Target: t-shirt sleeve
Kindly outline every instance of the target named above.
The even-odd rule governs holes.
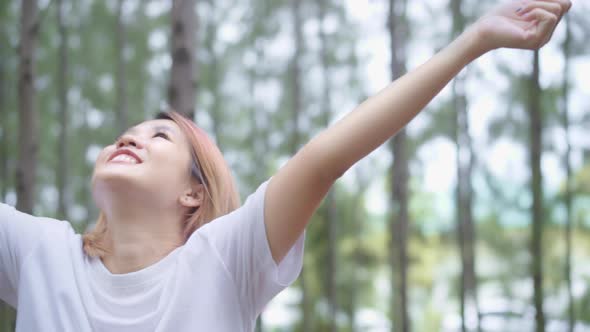
[[[249,196],[243,206],[231,213],[215,220],[204,226],[197,232],[206,238],[217,252],[225,267],[234,280],[244,306],[253,317],[259,314],[267,303],[277,294],[296,280],[302,269],[305,232],[301,235],[280,264],[276,264],[272,256],[269,245],[264,220],[264,206],[266,190],[269,181],[265,181],[254,193]]]
[[[38,243],[42,232],[39,220],[44,218],[35,217],[18,211],[13,207],[0,202],[0,299],[12,306],[16,308],[17,302],[17,294],[21,268],[28,255]]]

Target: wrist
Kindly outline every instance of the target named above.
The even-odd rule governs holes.
[[[493,49],[490,45],[491,40],[490,40],[489,36],[486,36],[485,31],[480,28],[478,24],[473,24],[460,35],[457,39],[460,45],[464,47],[465,56],[470,62],[485,54]]]

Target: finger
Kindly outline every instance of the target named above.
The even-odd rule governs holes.
[[[554,24],[551,30],[547,35],[546,39],[543,43],[543,45],[550,40],[553,34],[554,30],[561,19],[564,12],[562,10],[562,6],[558,1],[536,0],[528,3],[521,11],[519,15],[526,20],[531,21],[535,21],[539,22],[543,20],[544,16],[539,10],[543,10],[551,13],[557,17],[557,19]]]
[[[561,11],[559,15],[559,16],[558,25],[561,20],[563,16],[564,15],[568,12],[572,5],[572,2],[569,0],[536,0],[539,2],[544,2],[548,3],[557,4],[561,6]]]
[[[549,41],[551,37],[555,27],[558,21],[558,16],[552,13],[539,8],[536,8],[529,12],[526,18],[537,23],[534,28],[527,31],[527,39],[531,39],[531,46],[535,48],[539,48],[544,45]]]
[[[536,0],[538,1],[531,1],[524,5],[517,14],[524,17],[532,11],[538,8],[545,10],[552,13],[558,17],[560,17],[564,11],[562,5],[555,1],[542,1]]]
[[[530,11],[522,16],[523,19],[527,21],[537,20],[539,22],[548,22],[554,25],[557,24],[557,23],[559,19],[559,15],[557,15],[552,12],[539,8],[535,8]]]
[[[562,14],[564,14],[569,11],[572,6],[572,1],[568,0],[536,0],[539,1],[552,3],[556,3],[559,4],[562,8]]]
[[[571,0],[535,0],[537,1],[541,1],[551,3],[557,3],[561,6],[562,10],[557,22],[553,29],[556,29],[557,27],[560,23],[562,19],[571,9],[573,5],[573,1]],[[553,30],[551,34],[553,34]],[[550,35],[549,38],[551,37]]]

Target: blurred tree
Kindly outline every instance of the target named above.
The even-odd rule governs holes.
[[[56,4],[58,33],[60,38],[57,73],[56,74],[56,83],[58,92],[60,129],[57,155],[59,156],[58,165],[56,168],[56,173],[58,197],[58,203],[57,218],[64,220],[69,220],[67,212],[68,200],[68,171],[69,167],[68,152],[70,146],[68,143],[68,125],[70,121],[69,117],[67,95],[69,81],[68,76],[68,37],[66,25],[64,19],[64,0],[58,0]]]
[[[222,104],[223,100],[222,91],[222,83],[224,76],[223,60],[224,54],[215,50],[220,49],[218,40],[219,20],[203,18],[200,21],[205,33],[203,44],[204,51],[207,52],[207,57],[208,61],[205,66],[200,66],[200,90],[208,89],[212,97],[212,101],[210,106],[207,110],[212,120],[212,128],[216,143],[223,152],[223,145],[222,124],[224,118]],[[212,14],[218,11],[224,11],[219,2],[208,0],[209,10]],[[216,14],[211,16],[217,18]]]
[[[525,264],[529,265],[528,278],[533,283],[532,288],[535,292],[536,264],[541,262],[540,271],[542,289],[537,288],[537,292],[542,291],[542,302],[555,296],[567,286],[563,284],[563,270],[551,268],[564,257],[555,258],[559,246],[543,247],[541,253],[533,252],[539,228],[533,224],[540,222],[535,215],[534,209],[538,206],[535,200],[535,192],[536,188],[534,175],[528,179],[531,190],[523,192],[524,186],[514,182],[512,186],[506,185],[511,178],[490,180],[495,176],[488,175],[487,184],[491,191],[497,216],[504,225],[504,232],[497,235],[515,239],[517,233],[519,242],[523,241],[522,234],[524,220],[530,218],[532,230],[528,238],[529,261],[510,258],[524,249],[519,246],[513,247],[511,253],[490,242],[492,234],[481,236],[487,246],[492,246],[497,254],[511,264],[508,273],[499,273],[486,278],[486,280],[502,280],[505,297],[513,298],[524,305],[528,303],[534,307],[537,299],[533,293],[533,302],[522,294],[514,291],[515,283],[524,282],[521,266]],[[529,167],[533,169],[533,162],[531,150],[533,138],[539,134],[533,134],[534,127],[531,118],[531,102],[533,95],[532,74],[516,74],[514,68],[501,64],[497,66],[503,75],[511,80],[503,99],[508,113],[491,121],[489,129],[491,136],[496,139],[504,135],[514,144],[522,145],[522,153],[529,153]],[[561,106],[558,106],[562,96],[561,86],[549,86],[536,96],[540,99],[535,103],[540,109],[543,132],[557,129],[561,124]],[[550,194],[544,195],[545,186],[541,180],[540,187],[542,198],[542,235],[543,242],[559,243],[556,237],[556,229],[561,227],[553,216],[559,209],[559,205],[553,202],[557,199]],[[550,158],[556,151],[548,139],[538,141],[540,154],[547,153]],[[543,312],[543,319],[547,325],[558,319],[556,312]],[[513,315],[526,315],[523,311],[512,311],[508,307],[503,311],[506,316]],[[502,240],[497,238],[496,242],[500,244]],[[533,59],[533,74],[535,68]],[[511,248],[504,243],[505,248]],[[548,223],[550,228],[545,229]],[[546,317],[552,317],[549,321]]]
[[[171,20],[172,26],[171,46],[172,64],[169,89],[168,92],[169,103],[172,108],[188,116],[189,118],[194,119],[197,87],[195,50],[197,49],[196,44],[196,30],[198,26],[195,4],[195,0],[174,0],[172,3]]]
[[[467,110],[467,97],[465,93],[465,75],[461,74],[452,82],[453,96],[453,107],[455,118],[454,138],[456,145],[457,181],[455,201],[457,224],[457,237],[462,269],[459,290],[460,311],[462,320],[461,328],[463,332],[467,332],[467,316],[476,319],[477,330],[480,331],[477,292],[477,279],[475,269],[475,232],[473,218],[473,199],[472,176],[474,164],[474,160],[471,136],[469,132],[469,120]],[[466,28],[466,19],[462,11],[463,0],[451,0],[450,4],[453,21],[451,36],[455,38]]]
[[[162,30],[168,25],[164,15],[152,16],[146,15],[147,2],[134,2],[130,1],[118,2],[91,1],[89,2],[69,2],[72,15],[67,16],[71,25],[70,34],[70,55],[68,63],[72,79],[70,91],[71,123],[71,134],[80,139],[70,140],[72,155],[70,165],[71,192],[73,197],[72,207],[79,211],[71,220],[78,231],[84,231],[88,225],[97,218],[98,212],[91,195],[90,181],[97,151],[104,146],[113,142],[122,129],[151,117],[159,109],[150,99],[154,94],[159,102],[161,93],[151,94],[149,89],[159,81],[150,76],[155,51],[148,44],[149,36],[158,28]],[[45,98],[45,103],[50,105],[55,93],[48,87],[40,98]],[[52,60],[45,57],[40,62],[46,68],[52,68]],[[119,34],[118,26],[125,30],[123,38],[118,41],[112,34]],[[125,74],[123,78],[119,75],[122,60]],[[127,109],[125,117],[121,117],[120,109]],[[160,78],[166,75],[162,73],[153,73]],[[129,121],[125,127],[121,125],[120,121]],[[51,47],[51,38],[48,38],[47,47]],[[157,88],[165,91],[164,84]],[[169,54],[163,48],[161,54]],[[51,142],[51,131],[47,134]]]
[[[119,126],[114,119],[110,125],[104,125],[99,132],[89,124],[89,119],[93,114],[95,120],[99,119],[106,122],[109,117],[109,109],[116,105],[107,84],[110,80],[110,73],[117,62],[116,57],[116,43],[103,37],[116,32],[116,19],[104,5],[98,2],[84,3],[74,1],[70,2],[73,15],[68,16],[71,24],[70,35],[72,41],[78,41],[71,46],[68,66],[71,72],[72,84],[72,95],[78,96],[72,99],[71,107],[73,111],[70,115],[72,125],[71,134],[78,138],[70,141],[72,152],[70,167],[71,191],[73,198],[72,204],[82,207],[85,213],[80,220],[70,219],[76,231],[82,233],[98,218],[98,212],[90,193],[91,189],[89,185],[93,169],[93,163],[89,152],[121,133]],[[101,43],[103,47],[95,47],[97,43]]]
[[[392,290],[391,297],[391,309],[392,331],[410,332],[410,321],[408,305],[408,231],[409,219],[408,210],[409,190],[408,186],[409,178],[407,141],[406,129],[402,129],[391,141],[391,151],[393,158],[391,181],[391,213],[390,230],[391,242],[390,249]],[[387,22],[390,41],[390,69],[391,79],[395,80],[406,73],[406,48],[408,28],[406,13],[407,0],[389,0],[389,14]]]
[[[7,99],[9,94],[8,89],[10,85],[8,79],[7,67],[6,63],[10,57],[9,51],[10,49],[10,45],[8,35],[4,24],[0,24],[0,41],[7,46],[0,49],[0,58],[5,59],[4,61],[0,61],[0,201],[5,201],[8,188],[8,161],[9,157],[8,152],[9,141],[8,110],[9,106]],[[0,6],[0,22],[6,22],[9,20],[9,13],[8,2],[3,2]],[[2,322],[0,317],[0,324]]]
[[[238,64],[246,72],[248,93],[244,94],[247,98],[244,102],[248,111],[245,120],[248,126],[248,136],[246,140],[240,139],[231,146],[238,147],[247,154],[247,159],[252,161],[249,171],[240,174],[246,181],[249,193],[268,178],[273,158],[275,158],[279,151],[273,151],[270,137],[274,132],[274,113],[264,99],[258,98],[265,89],[264,83],[277,81],[284,73],[268,59],[265,43],[277,37],[279,33],[276,21],[277,13],[282,8],[282,2],[269,0],[250,0],[243,24],[248,27],[244,37],[232,48],[227,53],[237,54]],[[212,109],[219,109],[220,123],[225,110],[220,106],[224,96],[220,94],[222,77],[208,78],[214,74],[206,74],[214,68],[222,72],[228,69],[224,66],[208,66],[202,70],[203,84],[210,82],[212,91],[215,83],[220,85],[217,88],[220,92],[211,92],[212,95],[219,94],[219,100],[217,105],[213,104]],[[267,17],[269,20],[260,20],[259,17]],[[246,143],[243,146],[235,143]],[[221,127],[217,131],[222,132]],[[285,114],[290,117],[290,113]]]
[[[116,28],[115,35],[116,43],[115,50],[117,54],[116,57],[116,104],[115,106],[118,130],[119,133],[123,133],[129,126],[128,115],[127,89],[126,62],[125,56],[127,32],[126,29],[124,8],[125,4],[125,0],[117,0],[116,19]]]
[[[209,113],[199,112],[197,117],[215,136],[236,174],[242,193],[250,192],[267,177],[310,136],[322,128],[344,108],[359,100],[364,82],[352,83],[355,70],[364,72],[367,68],[353,64],[356,51],[360,60],[373,55],[372,42],[385,36],[386,31],[366,37],[365,22],[351,29],[342,18],[344,12],[356,19],[367,13],[350,13],[349,2],[329,1],[298,1],[300,24],[298,70],[293,70],[295,43],[289,40],[295,16],[293,0],[252,0],[240,2],[206,0],[198,2],[200,44],[195,45],[199,85],[197,101]],[[35,210],[40,215],[55,217],[64,204],[75,229],[82,232],[98,213],[91,196],[89,182],[96,152],[112,140],[124,125],[118,110],[126,108],[129,124],[150,117],[166,94],[170,59],[164,31],[171,25],[168,19],[172,2],[159,0],[145,1],[48,1],[40,16],[59,15],[59,28],[39,29],[35,67],[35,96],[40,142]],[[388,237],[401,236],[398,210],[393,210],[396,227],[388,232],[385,218],[364,206],[374,205],[376,168],[372,167],[353,185],[348,177],[339,182],[308,228],[304,278],[308,331],[365,331],[379,323],[387,324],[381,313],[391,308],[384,291],[390,270],[396,282],[391,297],[401,301],[399,285],[402,271],[398,249],[390,251],[385,248],[403,244]],[[525,220],[531,195],[480,160],[472,153],[457,174],[479,199],[469,203],[477,214],[479,275],[483,328],[489,316],[503,320],[508,331],[511,321],[526,319],[528,295],[520,286],[530,280],[525,246],[529,230]],[[575,116],[581,94],[572,75],[555,85],[556,76],[548,71],[546,79],[553,82],[544,90],[538,105],[543,108],[543,128],[547,133],[543,150],[549,162],[557,154],[551,148],[560,127],[571,132],[568,151],[558,150],[567,170],[567,154],[571,153],[571,212],[567,212],[566,186],[557,198],[546,182],[544,242],[558,244],[544,247],[544,298],[548,303],[564,294],[571,285],[588,281],[577,263],[585,258],[589,240],[587,198],[590,191],[590,167],[576,169],[575,154],[585,146],[574,135],[588,123],[588,116]],[[411,251],[411,273],[406,272],[405,294],[411,293],[416,316],[411,328],[416,331],[442,331],[455,307],[441,308],[440,295],[453,297],[467,291],[467,283],[454,279],[456,243],[445,209],[467,211],[458,189],[454,196],[443,192],[430,193],[420,188],[425,182],[425,164],[418,158],[411,161],[413,177],[406,176],[412,193],[407,214],[413,226],[405,232],[406,255]],[[433,105],[410,129],[405,139],[405,157],[416,155],[421,144],[427,147],[429,155],[441,152],[429,144],[439,135],[447,146],[460,132],[467,133],[465,96],[472,83],[481,91],[507,83],[509,94],[498,96],[496,113],[508,109],[487,132],[471,131],[475,143],[489,135],[492,145],[501,134],[506,134],[504,142],[526,154],[527,117],[523,116],[530,80],[522,75],[510,56],[501,52],[469,70],[468,83],[457,80],[452,98]],[[0,2],[0,44],[0,77],[0,195],[7,204],[15,201],[16,162],[20,145],[16,144],[18,127],[17,92],[18,68],[18,25],[21,1]],[[416,25],[428,24],[419,36],[408,36],[404,20],[393,21],[398,33],[396,52],[404,59],[404,47],[410,44],[418,57],[425,54],[436,41],[448,40],[447,30],[435,28],[449,25],[451,11],[438,12],[436,2],[421,1],[407,4],[411,15],[418,8],[431,11],[430,16],[413,16]],[[586,61],[588,25],[580,5],[571,14],[571,41],[563,49],[566,66],[573,68]],[[576,305],[546,306],[547,326],[565,318],[585,327],[590,323],[590,291],[567,295]],[[60,202],[59,178],[64,160],[68,160],[65,202]],[[467,17],[483,1],[453,0]],[[0,308],[0,331],[14,331],[13,320]],[[498,301],[511,304],[495,312],[490,311],[489,303]],[[273,329],[271,317],[258,325],[258,331]],[[337,233],[330,220],[333,206],[338,211]],[[299,97],[297,122],[292,111],[296,93]],[[303,307],[296,301],[286,309],[295,311]],[[561,224],[564,210],[572,225]],[[568,267],[551,268],[563,262],[564,250]],[[59,155],[65,145],[70,152],[66,158]],[[395,258],[394,270],[383,261]],[[435,29],[433,41],[423,39]],[[401,324],[401,318],[392,315],[395,324]],[[274,95],[285,94],[278,104]],[[283,330],[302,330],[300,325]],[[468,151],[463,141],[459,150]],[[490,300],[489,289],[496,290]],[[493,72],[493,82],[486,81]]]
[[[565,231],[565,241],[566,247],[564,272],[567,286],[568,308],[568,331],[573,332],[575,325],[575,311],[572,287],[572,269],[571,265],[572,255],[572,211],[573,193],[571,157],[570,125],[569,102],[569,96],[570,84],[569,80],[571,35],[570,18],[566,15],[565,20],[566,36],[563,45],[563,54],[564,60],[562,94],[562,120],[565,138],[566,150],[563,158],[563,162],[566,173],[565,190],[563,201],[566,210]]]
[[[32,214],[35,200],[38,146],[38,134],[37,115],[35,111],[35,68],[34,70],[36,44],[39,27],[39,20],[37,0],[23,0],[21,4],[20,35],[18,52],[19,58],[18,93],[19,117],[19,144],[18,165],[16,173],[17,210],[27,213]],[[7,308],[4,317],[9,331],[15,329],[15,316],[13,311]]]
[[[544,300],[543,285],[543,249],[542,251],[544,221],[545,215],[543,200],[542,175],[541,168],[542,143],[543,121],[543,112],[541,102],[541,90],[539,80],[539,51],[535,51],[533,57],[533,69],[529,83],[528,113],[530,122],[529,137],[529,159],[531,170],[531,175],[530,182],[533,199],[531,210],[531,222],[532,226],[531,249],[532,263],[531,270],[534,286],[534,297],[536,332],[545,332],[545,318],[543,304]]]
[[[26,213],[32,213],[36,190],[35,181],[37,165],[38,145],[38,121],[34,107],[35,101],[35,90],[34,86],[35,74],[34,68],[36,43],[39,26],[37,0],[22,0],[21,15],[19,55],[20,60],[19,69],[18,93],[19,103],[19,162],[17,172],[17,209]]]
[[[253,49],[253,54],[256,60],[247,69],[248,73],[249,99],[249,115],[251,151],[253,155],[251,160],[256,161],[256,165],[251,183],[253,187],[259,184],[267,178],[269,166],[269,159],[271,161],[269,137],[272,130],[270,126],[272,114],[256,99],[259,84],[260,80],[273,78],[269,72],[264,68],[265,50],[263,46],[263,41],[275,32],[268,28],[268,22],[264,20],[259,20],[258,17],[270,17],[273,13],[274,8],[269,4],[269,1],[253,1],[260,6],[252,6],[252,11],[249,16],[251,27],[248,37],[248,41]]]
[[[357,167],[355,175],[357,190],[356,197],[351,205],[353,212],[345,215],[350,215],[352,219],[352,224],[351,231],[353,244],[352,263],[347,264],[351,269],[350,277],[351,279],[350,295],[348,303],[349,307],[348,316],[349,314],[349,328],[351,332],[357,331],[357,311],[360,306],[359,299],[362,291],[369,293],[365,289],[367,284],[371,284],[371,281],[363,283],[363,279],[359,271],[367,269],[371,265],[370,261],[376,261],[376,259],[371,257],[366,249],[363,245],[361,236],[363,229],[367,227],[367,219],[364,208],[364,200],[365,194],[370,183],[370,178]]]
[[[248,89],[246,105],[248,116],[246,120],[249,127],[247,139],[241,141],[247,144],[240,149],[247,153],[247,158],[253,166],[246,172],[241,174],[241,178],[245,179],[248,185],[248,192],[252,192],[257,186],[268,178],[271,161],[275,155],[271,148],[270,135],[274,132],[272,126],[273,114],[265,103],[256,98],[260,95],[259,91],[264,89],[261,83],[277,80],[278,76],[267,60],[265,42],[275,37],[279,33],[275,23],[276,12],[282,5],[279,1],[265,0],[250,0],[247,14],[244,18],[247,28],[244,36],[238,43],[231,53],[243,55],[239,57],[241,66],[245,69]],[[214,119],[214,129],[215,134],[221,136],[221,123],[223,118],[221,105],[224,99],[221,95],[221,86],[224,68],[220,68],[218,60],[213,57],[222,56],[213,52],[215,48],[211,44],[211,61],[217,61],[217,66],[210,65],[203,69],[203,84],[210,82],[214,101],[211,107],[215,116],[218,120]],[[263,318],[259,315],[256,328],[258,332],[262,332],[265,328]],[[209,79],[205,72],[215,69],[220,72]],[[270,18],[262,21],[260,17]],[[245,58],[246,54],[250,56],[249,60]],[[212,30],[215,22],[211,22]],[[218,143],[222,140],[219,136]],[[204,42],[208,49],[208,43]]]

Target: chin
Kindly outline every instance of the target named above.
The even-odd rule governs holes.
[[[92,187],[93,195],[98,203],[100,197],[136,194],[144,190],[145,185],[141,185],[145,180],[142,181],[143,176],[141,176],[140,172],[135,172],[117,167],[103,167],[96,169],[92,177]]]
[[[95,170],[92,180],[94,182],[103,182],[112,183],[113,185],[120,184],[124,184],[128,185],[139,182],[143,176],[142,171],[138,169],[133,169],[127,165],[105,165]]]
[[[161,177],[155,174],[149,174],[145,172],[134,172],[123,168],[113,167],[104,167],[95,170],[92,179],[92,194],[98,207],[101,207],[109,199],[137,200],[143,203],[150,202],[154,203],[168,201],[170,197],[174,198],[176,196],[170,187],[168,181],[164,181]]]

